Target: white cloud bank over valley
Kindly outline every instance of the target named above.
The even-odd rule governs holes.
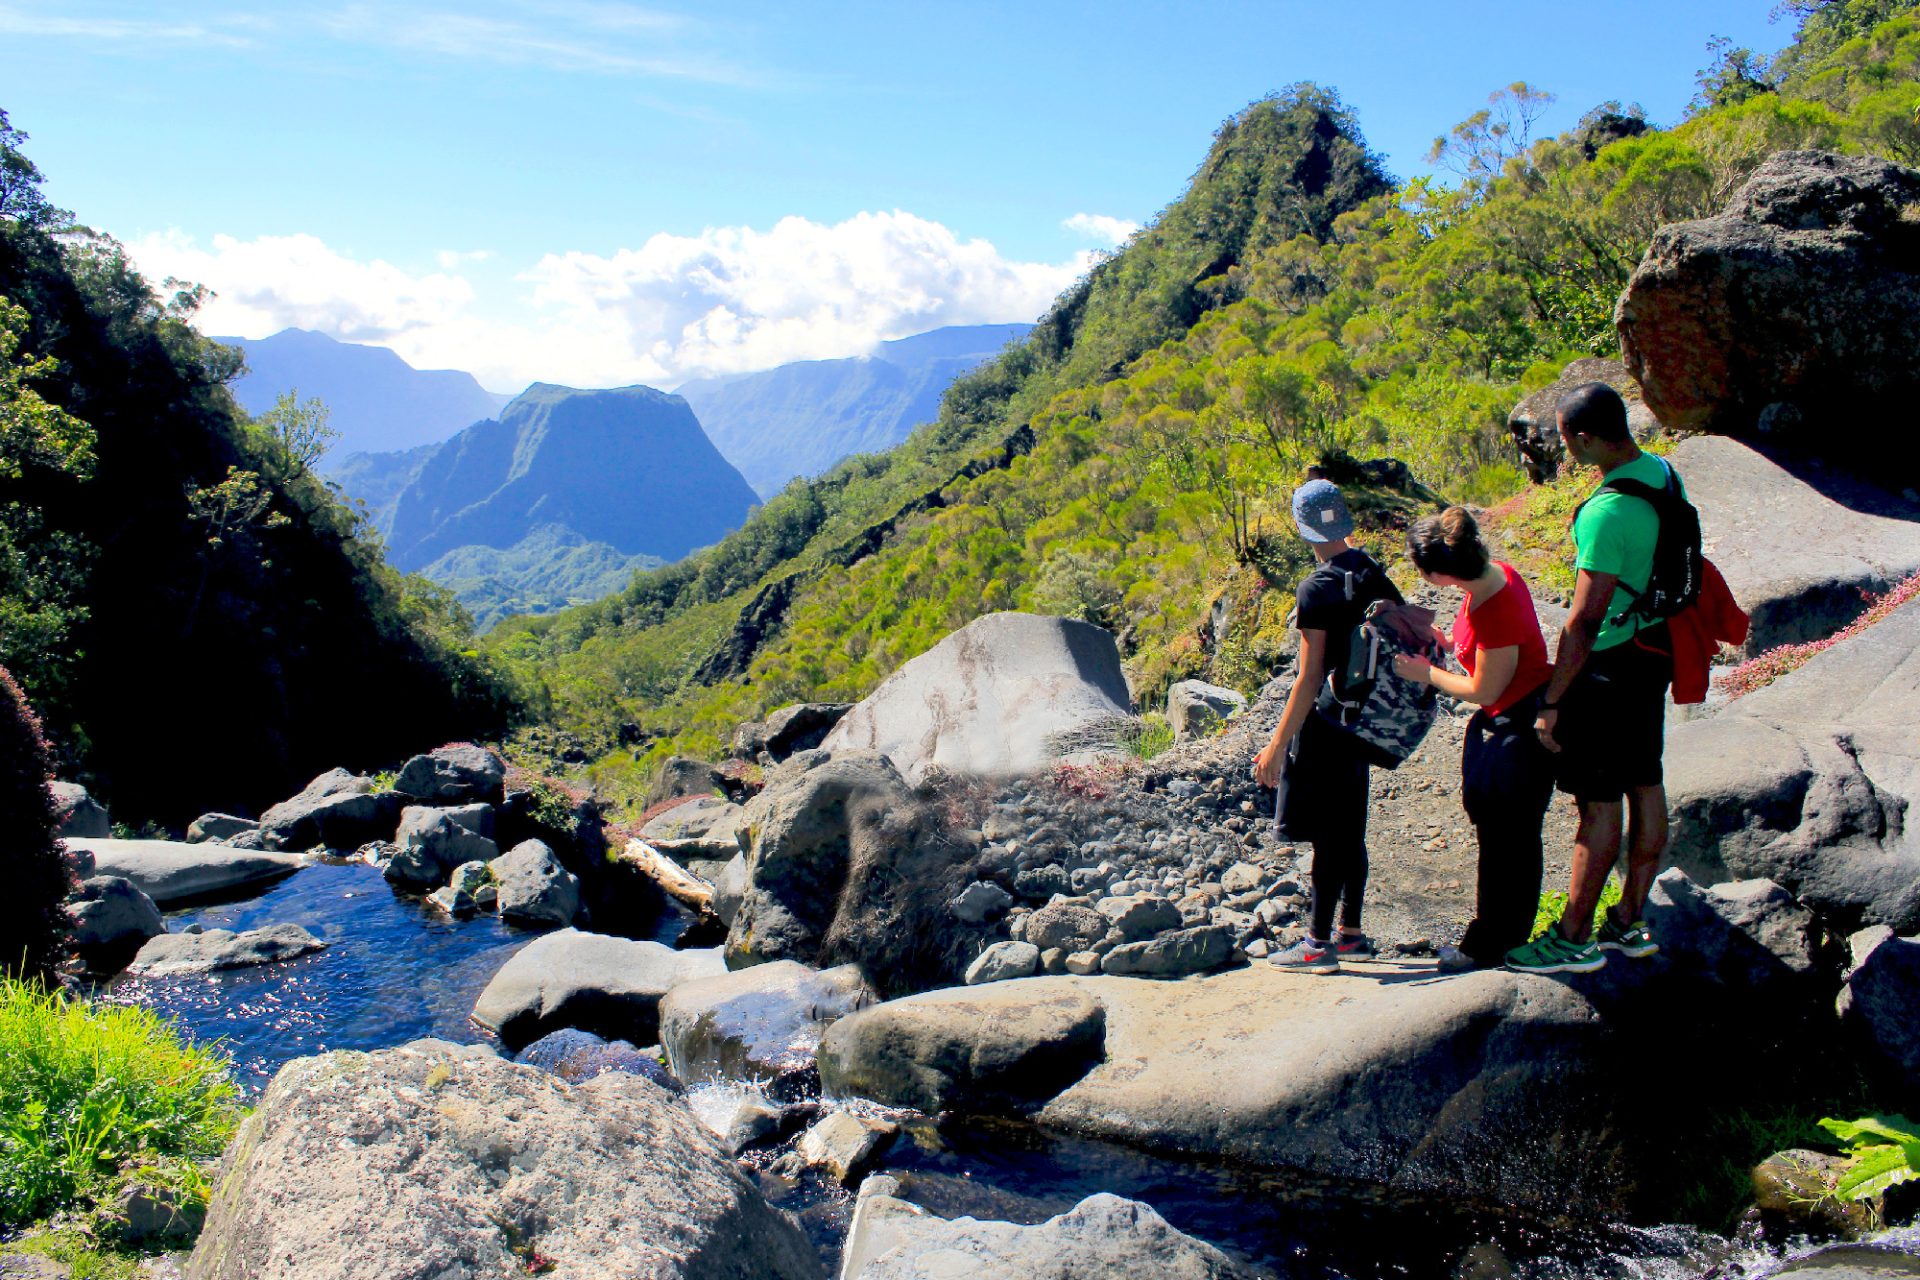
[[[964,239],[942,224],[898,210],[862,213],[831,226],[792,215],[765,229],[722,226],[690,237],[656,233],[639,247],[608,254],[550,253],[513,276],[515,299],[489,298],[471,275],[487,254],[443,250],[429,267],[411,269],[341,251],[310,235],[263,236],[246,241],[219,234],[204,244],[176,229],[129,241],[129,253],[156,285],[167,276],[206,284],[215,294],[197,319],[202,332],[257,338],[290,326],[318,330],[341,340],[390,346],[417,368],[466,368],[492,389],[514,391],[535,380],[580,386],[673,385],[689,377],[760,369],[795,360],[835,358],[868,351],[878,342],[948,325],[1035,319],[1091,263],[1088,252],[1059,263],[1010,261],[985,239]]]

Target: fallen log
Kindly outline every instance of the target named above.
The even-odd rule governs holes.
[[[639,838],[629,839],[623,855],[624,859],[655,882],[668,896],[703,915],[714,916],[713,900],[714,888],[709,882],[687,871],[651,844]]]

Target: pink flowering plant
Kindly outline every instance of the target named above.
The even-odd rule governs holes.
[[[1758,690],[1802,666],[1813,657],[1838,643],[1865,631],[1920,595],[1920,573],[1916,573],[1879,595],[1863,592],[1863,597],[1868,603],[1867,609],[1849,625],[1832,635],[1818,640],[1774,647],[1732,668],[1724,679],[1723,686],[1731,698]]]

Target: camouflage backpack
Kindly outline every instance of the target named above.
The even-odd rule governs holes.
[[[1393,673],[1392,660],[1398,653],[1424,657],[1437,664],[1445,661],[1432,635],[1433,611],[1388,599],[1375,600],[1351,634],[1345,668],[1329,672],[1315,703],[1316,712],[1335,727],[1364,743],[1372,764],[1394,769],[1418,748],[1436,718],[1437,694],[1431,685],[1404,680]]]

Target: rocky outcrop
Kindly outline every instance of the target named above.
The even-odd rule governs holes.
[[[1182,741],[1211,732],[1228,718],[1245,710],[1248,700],[1235,690],[1197,680],[1175,682],[1169,689],[1166,704],[1166,717],[1173,727],[1176,740]]]
[[[851,751],[828,760],[821,752],[803,753],[770,773],[766,789],[747,806],[739,825],[751,834],[744,891],[731,919],[726,948],[731,968],[787,958],[820,968],[854,962],[887,991],[918,989],[955,979],[973,952],[972,933],[952,917],[947,905],[972,878],[965,873],[969,849],[955,844],[887,760],[871,752]]]
[[[448,745],[408,760],[394,781],[392,789],[407,797],[432,805],[447,806],[475,803],[499,804],[504,796],[505,765],[498,755],[486,748],[464,743]]]
[[[742,817],[742,807],[715,795],[703,793],[687,798],[649,820],[640,831],[641,838],[651,841],[709,840],[719,847],[738,847],[733,834]]]
[[[1858,448],[1851,424],[1908,421],[1920,386],[1920,233],[1920,172],[1872,158],[1788,151],[1767,159],[1718,216],[1661,228],[1619,302],[1615,316],[1625,360],[1657,417],[1671,429],[1797,436],[1821,447]],[[1910,459],[1916,456],[1912,440],[1888,438],[1871,447]]]
[[[841,1020],[826,1032],[819,1053],[822,1087],[830,1096],[861,1097],[927,1112],[1019,1113],[1032,1111],[1083,1077],[1102,1060],[1105,1026],[1105,1006],[1071,979],[1042,978],[928,992],[877,1005]]]
[[[398,792],[378,791],[370,778],[354,775],[344,769],[336,769],[313,780],[298,795],[268,809],[261,817],[260,828],[265,844],[277,850],[305,850],[321,845],[337,849],[353,849],[368,841],[390,837],[405,799]]]
[[[777,961],[718,976],[690,980],[669,990],[659,1004],[659,1038],[674,1075],[689,1085],[719,1078],[763,1080],[779,1084],[810,1079],[820,1038],[834,1022],[878,1000],[857,967],[848,964],[822,972],[791,961]]]
[[[1627,406],[1629,426],[1636,438],[1643,441],[1651,437],[1661,425],[1643,401],[1640,387],[1620,360],[1588,357],[1572,360],[1553,383],[1524,397],[1509,414],[1508,429],[1530,478],[1536,484],[1556,478],[1565,454],[1558,427],[1557,408],[1560,398],[1579,384],[1602,381],[1620,393]]]
[[[851,703],[802,703],[779,708],[767,717],[761,733],[761,747],[770,762],[778,763],[801,751],[817,748],[853,707]]]
[[[215,929],[194,933],[164,933],[146,942],[129,966],[129,972],[154,977],[180,976],[281,962],[325,949],[329,945],[298,924],[280,924],[242,932]]]
[[[880,1176],[863,1185],[849,1233],[842,1273],[846,1280],[937,1280],[963,1274],[973,1280],[1090,1280],[1094,1277],[1152,1276],[1166,1280],[1251,1280],[1257,1273],[1237,1263],[1212,1246],[1172,1227],[1150,1206],[1105,1192],[1086,1197],[1070,1210],[1035,1225],[965,1218],[944,1219],[896,1195],[898,1180]]]
[[[1705,975],[1741,999],[1771,1002],[1778,1013],[1783,1000],[1811,1001],[1831,992],[1832,970],[1824,969],[1816,949],[1817,927],[1812,913],[1779,885],[1767,880],[1748,880],[1701,887],[1675,867],[1658,876],[1647,899],[1646,916],[1667,963],[1685,973]]]
[[[257,889],[278,880],[307,865],[305,859],[289,854],[237,850],[226,846],[163,841],[106,839],[69,841],[70,845],[92,855],[98,874],[125,877],[162,907],[194,899]]]
[[[120,961],[154,937],[165,934],[165,925],[154,901],[127,878],[109,874],[90,876],[80,883],[66,906],[72,925],[70,937],[73,946],[83,954],[104,957],[113,952]]]
[[[491,828],[492,814],[486,806],[463,806],[440,808],[409,806],[400,812],[395,840],[398,850],[386,866],[385,875],[390,882],[419,889],[444,883],[455,868],[470,861],[490,862],[500,854],[493,840],[477,832],[476,828],[485,825]]]
[[[564,927],[572,923],[580,904],[579,880],[565,869],[551,849],[542,841],[530,840],[521,843],[489,864],[497,891],[497,905],[501,918],[530,927]]]
[[[1920,570],[1920,505],[1877,491],[1817,463],[1797,462],[1793,470],[1744,442],[1716,436],[1697,436],[1683,441],[1669,454],[1702,518],[1703,546],[1752,620],[1748,652],[1830,636],[1864,609],[1863,594],[1880,592]]]
[[[1904,933],[1920,929],[1920,838],[1907,814],[1920,789],[1920,648],[1920,602],[1913,602],[1879,623],[1815,656],[1804,667],[1736,700],[1713,717],[1681,724],[1670,733],[1665,761],[1673,819],[1671,860],[1700,883],[1759,878],[1775,881],[1843,933],[1862,924],[1884,924]]]
[[[870,750],[886,755],[909,781],[917,783],[935,768],[960,775],[1002,777],[1029,773],[1087,747],[1131,716],[1131,699],[1112,635],[1085,622],[1019,613],[996,613],[980,618],[894,671],[871,695],[848,712],[821,745],[827,751]]]
[[[1843,1026],[1863,1054],[1873,1072],[1899,1094],[1920,1090],[1920,938],[1895,936],[1882,927],[1854,939],[1854,961],[1836,1005]]]
[[[574,1027],[608,1038],[649,1045],[657,1041],[659,1001],[671,988],[685,981],[726,972],[718,950],[676,951],[661,944],[589,933],[570,928],[542,936],[518,952],[495,974],[475,1003],[473,1020],[497,1034],[509,1048],[518,1048],[560,1027]]]
[[[54,781],[47,785],[53,798],[57,829],[56,834],[62,837],[106,838],[111,836],[111,825],[107,809],[94,800],[84,786],[73,782]]]
[[[1427,981],[1351,976],[1329,979],[1258,966],[1179,984],[1110,977],[1049,977],[928,993],[876,1006],[837,1023],[823,1041],[820,1060],[825,1089],[928,1110],[1032,1110],[1046,1127],[1168,1152],[1378,1181],[1404,1189],[1487,1196],[1523,1206],[1619,1205],[1631,1179],[1618,1131],[1605,1131],[1624,1103],[1601,1014],[1572,984],[1497,970]]]
[[[376,1053],[334,1053],[293,1061],[279,1072],[229,1148],[204,1229],[185,1271],[189,1280],[447,1280],[545,1272],[573,1276],[651,1276],[663,1280],[820,1280],[822,1268],[804,1235],[766,1203],[695,1118],[671,1094],[630,1075],[611,1073],[577,1086],[477,1048],[419,1041]]]

